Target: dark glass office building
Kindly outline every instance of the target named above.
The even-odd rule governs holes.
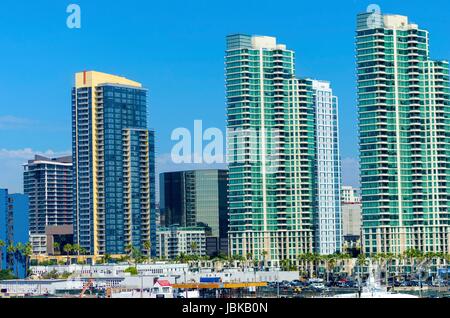
[[[176,226],[185,227],[204,227],[207,236],[208,254],[216,254],[220,251],[226,254],[228,253],[228,243],[227,188],[227,170],[194,170],[192,171],[169,172],[160,174],[160,206],[162,225],[166,227]]]

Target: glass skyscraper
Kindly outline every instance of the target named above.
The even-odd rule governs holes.
[[[162,225],[166,227],[178,226],[181,227],[201,227],[205,229],[207,237],[214,237],[219,244],[221,240],[226,249],[223,252],[227,253],[227,245],[228,229],[227,202],[227,170],[209,169],[211,170],[197,170],[173,172],[168,172],[160,174],[160,207],[161,215],[163,220]]]
[[[382,252],[400,253],[410,248],[418,249],[424,252],[450,252],[450,216],[449,212],[450,178],[450,148],[449,68],[448,62],[431,60],[429,50],[429,32],[410,22],[406,16],[394,15],[383,15],[379,13],[366,13],[358,15],[357,40],[357,57],[360,148],[364,245],[366,254]]]
[[[74,185],[74,241],[93,255],[102,255],[106,254],[117,255],[124,254],[127,247],[131,245],[147,253],[144,247],[144,242],[151,242],[153,252],[156,245],[154,165],[154,133],[147,129],[147,90],[139,83],[117,76],[96,72],[76,73],[76,84],[72,93]]]
[[[299,254],[309,252],[332,253],[340,250],[341,235],[340,208],[340,166],[338,162],[339,154],[337,143],[337,101],[327,83],[295,77],[295,53],[277,42],[275,37],[251,36],[238,34],[227,37],[226,74],[228,113],[228,135],[230,242],[230,253],[267,261],[271,265],[285,259],[296,261]]]

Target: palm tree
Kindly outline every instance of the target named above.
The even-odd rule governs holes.
[[[253,254],[250,252],[246,254],[246,258],[247,262],[249,262],[253,260]]]
[[[32,246],[30,242],[27,242],[23,248],[22,252],[25,262],[25,272],[27,277],[28,277],[29,271],[29,267],[30,259],[33,254],[33,251]]]
[[[3,255],[3,250],[6,245],[6,244],[7,243],[2,240],[0,240],[0,272],[3,268],[3,263],[2,265]]]
[[[305,268],[305,264],[307,260],[306,254],[301,253],[301,254],[298,255],[297,259],[299,263],[299,267],[301,272],[304,273],[306,272]]]
[[[131,257],[135,264],[135,267],[142,259],[142,254],[140,250],[136,247],[132,247],[131,253]]]
[[[16,263],[16,276],[19,277],[19,263],[22,263],[22,259],[24,250],[25,247],[23,243],[19,242],[16,246],[14,256]]]
[[[105,263],[108,264],[111,259],[111,255],[107,253],[106,253],[103,258]]]
[[[129,244],[125,246],[125,251],[129,258],[130,256],[131,258],[131,254],[133,250],[133,245],[131,244]]]
[[[360,254],[357,259],[357,264],[359,268],[359,276],[361,279],[362,275],[363,268],[367,263],[367,259],[365,255],[364,254]]]
[[[312,258],[315,268],[315,275],[318,279],[320,275],[320,271],[321,265],[324,259],[325,259],[324,256],[321,255],[317,253],[313,253],[315,254],[312,254]]]
[[[54,254],[56,255],[56,251],[57,252],[60,254],[61,253],[60,248],[60,243],[56,242],[53,243]]]
[[[149,241],[145,241],[143,245],[143,247],[147,254],[149,262],[150,260],[151,262],[151,242]]]
[[[66,253],[67,257],[67,265],[69,265],[70,260],[69,256],[72,251],[73,251],[73,246],[70,244],[66,244],[65,246],[64,244],[63,251]]]
[[[196,255],[196,252],[198,248],[198,246],[197,242],[194,241],[190,243],[190,248],[192,252],[193,255]]]
[[[10,243],[7,248],[7,255],[8,265],[7,263],[8,269],[13,270],[14,268],[14,255],[16,251],[16,248],[13,243]]]
[[[334,269],[336,265],[336,255],[325,255],[320,258],[325,261],[326,280],[328,284],[329,282],[329,276],[330,270],[332,274],[334,277]]]
[[[88,253],[86,249],[82,247],[80,247],[79,250],[80,255],[87,255]]]
[[[73,244],[72,247],[72,252],[76,255],[80,255],[81,248],[80,245],[76,244]]]
[[[415,273],[416,261],[417,260],[423,259],[423,252],[420,251],[415,249],[408,249],[404,252],[404,256],[409,259],[411,268],[410,274],[413,275],[411,274]]]
[[[264,250],[263,250],[261,254],[263,258],[263,266],[266,267],[266,263],[267,259],[266,260],[268,253],[268,251]]]

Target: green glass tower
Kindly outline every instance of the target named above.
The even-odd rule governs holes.
[[[358,16],[357,37],[357,59],[361,176],[362,188],[364,249],[367,254],[380,253],[401,253],[408,249],[418,249],[424,252],[450,252],[450,216],[449,212],[450,178],[450,143],[449,73],[448,62],[431,60],[429,53],[429,32],[410,22],[406,16],[365,13]]]
[[[270,266],[279,264],[279,260],[288,259],[295,262],[299,254],[316,251],[328,254],[340,250],[341,234],[339,216],[341,210],[338,202],[332,212],[333,221],[322,228],[320,221],[325,219],[321,213],[330,210],[318,208],[329,205],[319,203],[319,197],[328,198],[316,195],[322,189],[317,183],[326,181],[318,178],[317,151],[320,140],[316,134],[316,111],[329,107],[337,107],[337,102],[326,83],[295,77],[295,54],[284,45],[278,44],[275,37],[239,35],[227,36],[226,71],[228,126],[227,138],[229,171],[228,192],[230,223],[229,233],[231,254],[264,261]],[[337,170],[327,174],[337,186],[332,202],[340,201],[340,167],[336,160],[339,156],[337,146],[330,150],[331,163]],[[329,118],[331,131],[336,132],[331,141],[337,144],[337,117]],[[328,102],[321,103],[326,93]],[[334,238],[324,239],[329,234]],[[317,239],[323,233],[322,240]]]

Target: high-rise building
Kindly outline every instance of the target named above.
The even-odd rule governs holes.
[[[342,226],[341,203],[341,173],[339,143],[338,110],[338,101],[331,88],[330,83],[319,81],[312,81],[312,85],[314,101],[315,127],[315,152],[316,154],[314,175],[315,179],[314,203],[315,201],[314,214],[315,236],[314,240],[315,244],[315,251],[320,254],[327,255],[335,253],[341,250],[342,244]]]
[[[229,211],[230,217],[230,253],[266,260],[269,265],[276,264],[283,259],[297,260],[299,253],[316,252],[328,254],[339,251],[341,242],[340,199],[340,171],[337,141],[337,102],[328,83],[295,77],[295,53],[277,42],[275,37],[238,35],[227,37],[226,66],[226,75],[228,110]]]
[[[357,203],[361,202],[361,198],[359,192],[359,190],[351,186],[342,186],[342,192],[341,199],[342,203]]]
[[[429,51],[430,41],[429,32],[410,22],[406,16],[373,13],[359,14],[357,26],[357,56],[360,150],[363,215],[364,247],[367,254],[382,252],[400,253],[411,248],[418,249],[424,252],[450,252],[450,183],[450,153],[449,67],[448,62],[431,60]]]
[[[24,166],[24,193],[28,195],[29,199],[29,232],[34,254],[45,254],[47,250],[46,231],[46,227],[71,226],[73,223],[73,190],[72,167],[72,157],[68,156],[50,159],[42,156],[36,155],[34,160],[30,160]]]
[[[10,214],[11,214],[9,206],[9,197],[7,189],[0,189],[0,241],[2,241],[5,246],[0,246],[0,271],[7,267],[6,250],[8,244],[13,240],[12,235],[12,224]]]
[[[15,245],[18,243],[26,244],[28,241],[28,196],[23,194],[9,194],[8,189],[0,189],[0,240],[4,242],[6,246],[1,249],[2,263],[3,268],[13,269],[14,263],[14,255],[8,254],[7,251],[7,247],[12,244]],[[20,268],[19,274],[23,275],[23,268],[19,264],[15,264]]]
[[[153,253],[156,245],[154,163],[154,133],[147,129],[147,91],[141,84],[122,77],[96,72],[82,72],[76,74],[76,82],[72,94],[73,150],[74,184],[74,242],[94,255],[116,254],[124,254],[127,247],[131,245],[147,253],[144,242],[151,242]]]
[[[228,244],[226,244],[228,235],[227,196],[227,170],[222,170],[213,169],[209,170],[198,170],[171,172],[162,173],[160,176],[160,210],[163,217],[163,226],[168,227],[174,226],[187,227],[201,227],[205,228],[207,237],[214,240],[216,248],[211,248],[209,255],[218,254],[220,250],[223,253],[228,254]]]

